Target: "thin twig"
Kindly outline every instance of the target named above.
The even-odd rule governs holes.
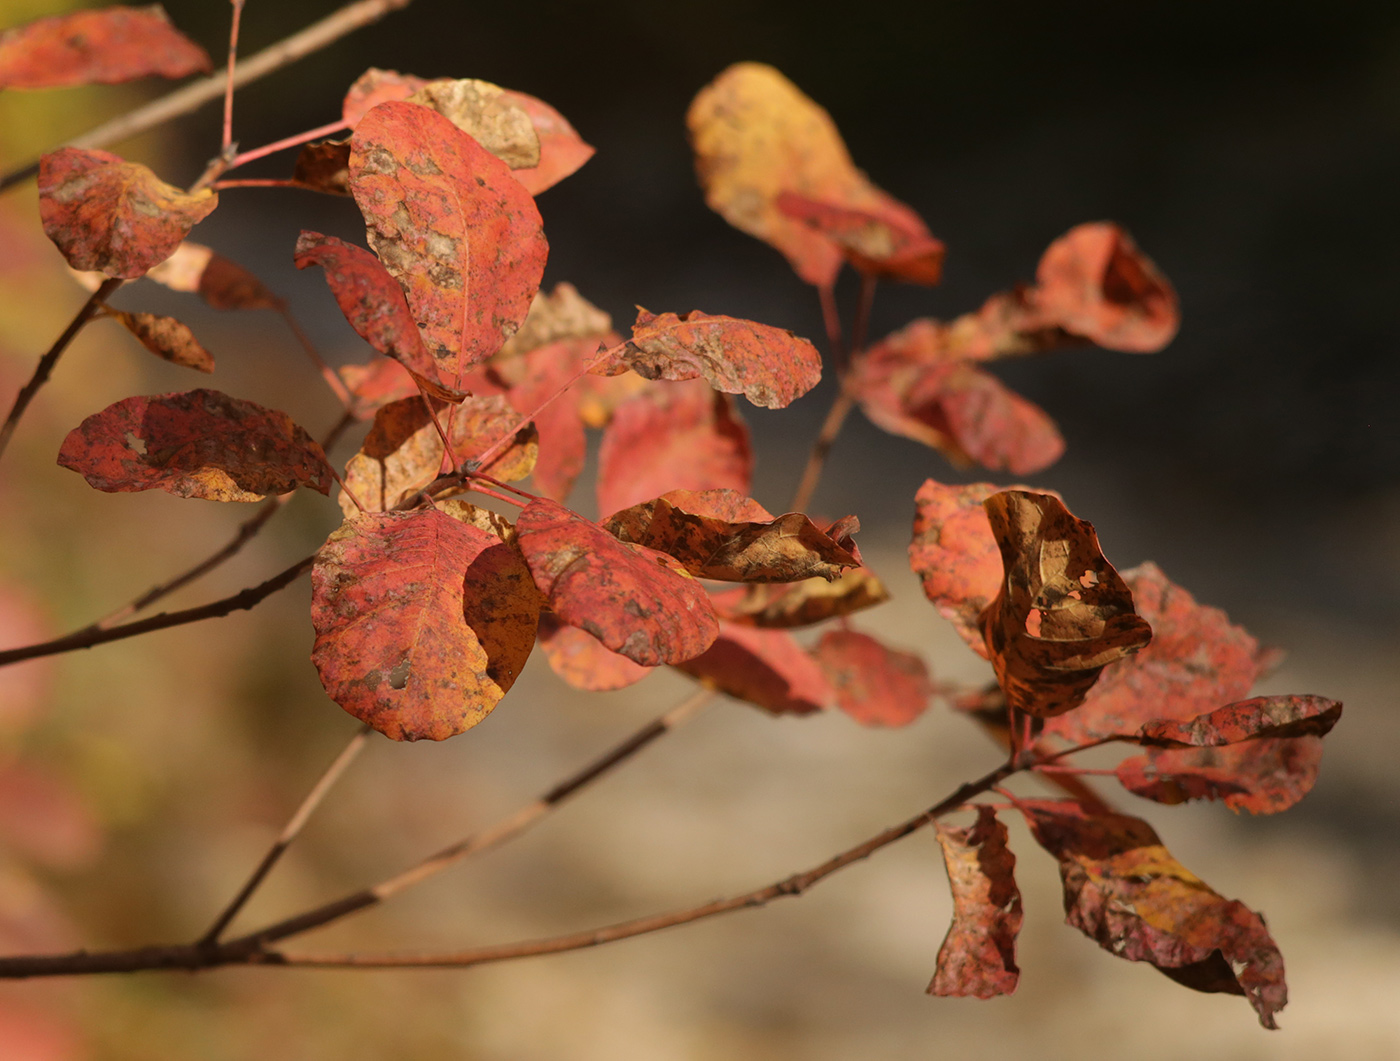
[[[852,360],[865,349],[875,292],[877,285],[877,277],[872,274],[862,274],[857,310],[852,330],[852,338],[849,353]]]
[[[304,183],[290,178],[251,178],[245,179],[216,180],[208,187],[217,192],[232,189],[257,188],[278,188],[301,189],[308,187]]]
[[[790,511],[804,511],[809,504],[822,475],[828,454],[846,419],[854,406],[854,401],[843,385],[830,408],[817,437],[814,441],[798,488],[790,505]]]
[[[242,12],[246,0],[231,0],[232,12],[224,102],[223,127],[221,145],[224,152],[228,152],[232,144],[232,122],[235,86],[234,79],[236,68],[237,48]]]
[[[359,754],[373,728],[366,724],[360,728],[341,752],[318,780],[244,884],[202,937],[197,941],[196,946],[208,946],[214,944],[252,896],[270,871],[298,835],[331,788]]]
[[[84,326],[101,308],[106,298],[124,283],[122,279],[108,278],[103,281],[79,310],[67,327],[50,348],[41,358],[30,379],[20,391],[5,421],[0,427],[0,455],[4,452],[23,414],[32,400],[48,379],[60,356]]]
[[[535,420],[543,410],[560,397],[575,383],[605,359],[609,351],[603,349],[587,362],[572,376],[547,397],[528,415],[524,415],[505,433],[475,458],[479,467],[485,467],[504,448],[510,444],[520,430]]]
[[[278,311],[296,338],[300,346],[337,398],[346,409],[354,408],[355,400],[338,375],[324,360],[286,303],[279,302]]]
[[[328,16],[237,64],[232,81],[235,88],[244,86],[317,51],[353,31],[376,22],[392,12],[406,7],[412,0],[356,0]],[[222,71],[180,88],[148,104],[118,117],[62,145],[83,148],[103,147],[139,134],[193,110],[225,94],[227,77]],[[35,161],[0,177],[0,192],[38,173],[39,162]]]
[[[833,284],[819,286],[818,291],[821,304],[824,325],[833,361],[839,373],[845,369],[845,352],[843,347],[841,322]]]
[[[350,128],[349,124],[344,119],[290,136],[255,149],[235,155],[228,168],[234,169],[248,162],[256,160],[285,149],[303,144]]]

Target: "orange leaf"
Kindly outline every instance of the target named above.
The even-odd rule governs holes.
[[[173,27],[165,11],[158,4],[142,8],[112,7],[38,19],[0,34],[0,88],[37,89],[99,83],[115,84],[149,76],[177,78],[213,69],[207,52]]]
[[[185,240],[165,259],[145,273],[144,279],[154,281],[171,290],[183,293],[196,293],[211,307],[219,310],[284,309],[285,301],[270,291],[259,278],[248,270],[204,245]],[[87,289],[95,291],[105,277],[97,271],[73,274]]]
[[[730,622],[765,628],[792,628],[806,626],[875,606],[889,599],[888,589],[869,568],[859,567],[845,570],[835,581],[813,578],[790,584],[756,584],[715,594],[711,598],[720,617]]]
[[[257,501],[270,494],[282,494],[302,485],[326,494],[333,479],[320,447],[285,414],[205,388],[187,392],[125,399],[90,417],[68,434],[59,452],[58,464],[79,472],[95,488],[109,492],[130,492],[158,488],[179,496],[224,501]]]
[[[754,704],[776,715],[805,715],[825,709],[836,696],[820,667],[792,636],[782,631],[757,629],[721,623],[720,635],[705,653],[689,661],[679,664],[678,668],[708,687]]]
[[[718,623],[704,591],[673,558],[654,550],[621,542],[602,529],[556,503],[541,498],[524,507],[516,522],[520,546],[537,585],[560,620],[589,632],[609,649],[646,666],[683,662],[701,654],[717,637]]]
[[[624,656],[607,649],[597,638],[582,629],[561,623],[546,611],[540,615],[539,645],[554,673],[572,687],[587,691],[613,691],[633,685],[649,674],[654,668],[641,665]]]
[[[963,830],[937,823],[937,839],[942,849],[954,902],[954,918],[938,954],[936,973],[926,993],[939,996],[990,998],[1015,992],[1020,975],[1014,952],[1023,917],[1020,893],[1014,879],[1015,858],[1007,846],[1008,832],[991,807],[978,805],[976,824]]]
[[[1023,491],[1002,491],[983,502],[1003,559],[1004,579],[999,594],[981,617],[989,656],[1011,707],[1044,719],[1078,707],[1106,665],[1143,647],[1151,638],[1151,626],[1134,612],[1132,596],[1126,584],[1103,556],[1092,524],[1074,517],[1055,496]]]
[[[1313,695],[1283,695],[1255,698],[1227,705],[1188,721],[1157,720],[1144,724],[1136,740],[1142,744],[1167,748],[1216,747],[1267,738],[1321,737],[1330,731],[1340,718],[1343,706],[1340,702]]]
[[[931,286],[940,283],[945,248],[942,242],[931,236],[921,218],[901,204],[892,204],[898,209],[868,210],[851,208],[807,198],[790,192],[782,192],[775,203],[781,213],[806,224],[837,244],[853,267],[864,274]]]
[[[62,148],[41,158],[39,178],[40,214],[45,232],[75,270],[97,270],[112,278],[136,279],[169,256],[194,226],[216,208],[219,197],[207,189],[191,195],[160,180],[149,168],[103,151]]]
[[[1181,984],[1199,991],[1245,995],[1266,1028],[1277,1028],[1273,1015],[1287,1004],[1282,958],[1261,917],[1241,903],[1225,900],[1173,858],[1147,823],[1124,814],[1089,813],[1073,801],[1026,800],[1017,802],[1039,843],[1060,862],[1067,921],[1106,950],[1129,961],[1146,961]]]
[[[476,725],[494,708],[516,677],[534,640],[539,603],[519,554],[495,536],[434,509],[403,513],[379,513],[350,517],[317,554],[313,575],[312,619],[317,635],[311,658],[329,695],[348,712],[395,740],[444,739]]]
[[[1124,787],[1144,798],[1171,805],[1198,799],[1221,799],[1231,810],[1262,814],[1277,813],[1294,806],[1314,787],[1319,773],[1323,749],[1320,736],[1305,736],[1290,738],[1262,738],[1231,746],[1181,749],[1152,749],[1144,756],[1133,756],[1121,762],[1115,772]]]
[[[871,636],[848,629],[836,629],[824,634],[813,653],[836,693],[838,706],[862,725],[899,727],[911,723],[928,708],[932,693],[932,685],[927,668],[918,655],[889,648]]]
[[[353,129],[374,106],[389,101],[403,101],[430,82],[426,79],[393,71],[371,67],[353,83],[344,98],[342,109],[342,120]]]
[[[456,390],[469,367],[495,354],[525,318],[543,272],[547,249],[535,203],[506,166],[435,111],[412,103],[381,103],[360,121],[353,136],[350,166],[352,192],[366,220],[371,247],[401,285],[428,350],[439,366],[439,380]]]
[[[339,367],[338,372],[345,385],[356,400],[354,413],[358,419],[372,418],[377,410],[390,402],[420,394],[420,389],[414,379],[400,363],[388,357],[376,357],[367,365],[347,365]]]
[[[539,141],[540,160],[537,166],[513,169],[512,174],[532,195],[537,195],[574,173],[594,155],[595,149],[584,141],[565,118],[550,105],[528,94],[507,89],[502,92],[503,97],[523,109],[530,118]]]
[[[106,315],[119,321],[151,352],[165,360],[206,373],[213,373],[215,366],[214,359],[196,338],[190,328],[175,318],[146,313],[133,313],[109,309]]]
[[[298,238],[294,260],[299,270],[319,264],[341,311],[356,332],[376,350],[397,360],[433,395],[448,401],[460,401],[464,395],[458,387],[444,384],[439,365],[429,353],[411,314],[402,289],[377,258],[367,250],[315,232],[303,231]]]
[[[754,462],[747,428],[736,412],[732,398],[711,389],[703,380],[695,380],[662,386],[651,386],[618,407],[610,424],[604,431],[598,457],[597,495],[599,512],[611,513],[673,489],[702,490],[725,488],[747,494]]]
[[[821,375],[821,358],[814,345],[786,330],[736,318],[709,315],[697,310],[681,315],[670,313],[655,315],[639,308],[632,339],[608,351],[608,357],[596,372],[613,376],[630,368],[647,379],[688,380],[703,376],[716,391],[744,395],[751,403],[770,408],[783,408],[815,386]]]

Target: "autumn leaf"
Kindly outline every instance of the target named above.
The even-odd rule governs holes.
[[[851,265],[863,274],[930,286],[939,284],[945,250],[943,243],[932,236],[917,214],[897,203],[897,209],[872,210],[852,208],[808,198],[791,192],[782,192],[775,203],[783,215],[802,222],[835,242]]]
[[[199,389],[187,392],[125,399],[88,418],[68,434],[60,450],[58,464],[81,473],[91,486],[107,492],[130,492],[158,488],[179,496],[224,501],[257,501],[270,494],[284,494],[302,485],[326,494],[333,479],[320,447],[284,413],[211,390]]]
[[[1319,774],[1323,749],[1320,736],[1302,736],[1291,738],[1262,738],[1231,746],[1182,749],[1150,749],[1147,754],[1124,759],[1115,770],[1119,782],[1134,794],[1163,804],[1173,805],[1198,799],[1221,800],[1232,810],[1260,814],[1275,814],[1294,806],[1314,787]]]
[[[358,334],[376,350],[399,361],[430,394],[448,401],[459,401],[465,396],[457,386],[444,383],[439,364],[429,353],[411,314],[402,289],[373,253],[320,232],[303,231],[298,238],[294,260],[299,270],[319,264],[341,311]]]
[[[855,166],[830,116],[771,66],[748,62],[730,66],[696,96],[686,116],[698,174],[708,205],[737,228],[764,241],[784,254],[803,281],[830,287],[839,271],[843,254],[836,243],[779,209],[778,200],[784,191],[836,207],[882,216],[894,213],[912,217],[914,213],[870,183]]]
[[[388,357],[376,357],[367,365],[343,365],[337,371],[347,389],[355,398],[354,415],[360,419],[371,419],[378,409],[391,402],[420,394],[420,389],[414,379],[400,363]]]
[[[189,327],[175,318],[147,313],[134,313],[108,309],[104,315],[117,320],[152,353],[172,363],[211,374],[215,367],[214,358],[199,342]]]
[[[598,457],[597,496],[599,513],[611,513],[674,489],[703,490],[723,488],[748,493],[754,461],[748,429],[735,410],[733,400],[698,379],[680,383],[650,386],[618,407],[603,435]]]
[[[541,156],[540,142],[529,115],[497,85],[477,79],[444,79],[429,82],[407,97],[407,101],[429,107],[445,117],[459,129],[468,134],[482,147],[513,169],[539,166]]]
[[[988,498],[983,504],[1003,559],[1004,577],[1000,592],[981,618],[989,656],[1011,707],[1042,719],[1061,714],[1079,705],[1106,665],[1135,651],[1151,640],[1151,626],[1134,612],[1131,591],[1102,554],[1092,524],[1074,517],[1055,496],[1023,491],[1003,491]]]
[[[512,169],[512,176],[532,194],[536,196],[577,171],[594,155],[595,149],[584,141],[562,114],[545,102],[525,93],[506,89],[502,94],[504,98],[522,109],[530,118],[539,142],[540,162],[535,166]]]
[[[534,295],[528,312],[518,331],[508,339],[491,360],[493,365],[510,373],[506,362],[551,344],[567,340],[599,339],[611,333],[611,317],[581,295],[573,284],[561,281],[547,294],[540,290]],[[506,378],[514,384],[522,381],[507,374]]]
[[[371,247],[401,285],[442,383],[456,390],[470,367],[495,353],[524,320],[539,286],[547,252],[539,214],[529,193],[511,177],[507,167],[444,117],[423,106],[391,101],[375,107],[356,125],[350,158],[351,190],[365,218]]]
[[[371,109],[381,103],[392,101],[403,101],[429,83],[429,79],[404,74],[394,71],[370,67],[348,89],[342,105],[342,120],[353,129]]]
[[[825,709],[836,697],[821,668],[791,635],[779,630],[765,630],[722,623],[718,637],[705,653],[676,667],[708,687],[753,704],[777,715],[805,715]]]
[[[286,301],[275,294],[251,271],[204,245],[186,239],[164,260],[145,273],[143,279],[156,282],[172,291],[197,294],[212,308],[220,310],[286,309]],[[106,278],[103,273],[91,271],[83,272],[73,271],[73,275],[88,291],[95,291]]]
[[[293,168],[292,178],[300,187],[325,194],[347,197],[351,195],[349,178],[350,139],[328,140],[308,144],[301,148]]]
[[[644,547],[622,543],[602,529],[553,501],[538,499],[525,506],[516,522],[520,546],[536,583],[559,620],[588,632],[610,649],[646,666],[682,662],[701,654],[718,635],[718,624],[703,588],[670,556]]]
[[[836,694],[837,704],[850,716],[862,725],[899,727],[911,723],[928,708],[932,693],[932,683],[926,666],[918,655],[889,648],[874,637],[849,629],[835,629],[824,634],[813,653]]]
[[[1340,702],[1316,695],[1281,695],[1255,698],[1227,705],[1188,721],[1159,720],[1147,723],[1142,727],[1137,738],[1137,743],[1166,748],[1215,747],[1268,738],[1322,737],[1330,731],[1340,718],[1342,707]]]
[[[833,582],[819,577],[788,584],[755,584],[718,593],[711,597],[720,618],[735,623],[763,628],[785,629],[807,626],[832,618],[846,616],[889,600],[889,591],[868,567],[845,569]]]
[[[612,691],[628,687],[650,674],[654,668],[641,665],[603,646],[596,637],[582,629],[561,623],[548,612],[542,612],[540,618],[538,642],[552,671],[573,688],[588,691]]]
[[[805,514],[791,513],[773,518],[750,500],[732,491],[673,491],[661,497],[614,513],[601,526],[620,540],[667,553],[696,577],[729,581],[760,582],[790,582],[816,575],[833,580],[843,568],[859,566],[850,551],[819,530]],[[753,507],[736,509],[734,505],[749,501]]]
[[[193,73],[208,73],[212,68],[207,52],[174,28],[162,6],[152,5],[142,8],[115,6],[38,19],[0,34],[0,88],[38,89],[100,83],[114,84],[150,76],[181,78]]]
[[[63,148],[41,157],[39,177],[40,215],[45,233],[75,270],[97,270],[112,278],[136,279],[169,256],[191,229],[217,207],[218,195],[207,189],[191,195],[160,180],[150,169],[104,151]]]
[[[516,678],[534,639],[539,603],[519,555],[498,537],[434,509],[411,512],[358,515],[348,518],[319,551],[313,571],[312,619],[317,635],[311,658],[329,695],[348,712],[395,740],[445,739],[478,724],[495,706]]]
[[[697,310],[681,315],[670,313],[655,315],[639,308],[632,339],[608,351],[597,372],[612,376],[630,368],[647,379],[687,380],[703,376],[716,391],[744,395],[751,403],[770,408],[783,408],[814,387],[821,377],[821,357],[810,342],[782,329],[730,317],[709,315]]]
[[[1139,819],[1114,813],[1089,814],[1074,801],[1023,800],[1017,802],[1038,842],[1059,861],[1068,923],[1116,955],[1130,961],[1146,961],[1176,981],[1195,990],[1245,995],[1265,1028],[1277,1028],[1274,1016],[1288,1001],[1281,956],[1260,916],[1238,901],[1226,901],[1172,857],[1150,826]]]
[[[937,970],[926,992],[934,996],[988,998],[1014,993],[1020,974],[1014,952],[1023,917],[1020,893],[1014,879],[1015,857],[1007,846],[1008,832],[990,806],[978,805],[976,824],[964,829],[937,823],[937,838],[943,852],[954,903],[953,921],[938,953]]]

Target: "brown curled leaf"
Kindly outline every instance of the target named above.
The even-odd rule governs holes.
[[[697,310],[681,315],[670,313],[655,315],[640,308],[631,340],[609,350],[597,372],[613,376],[630,368],[647,379],[686,380],[702,376],[716,391],[744,395],[751,403],[770,408],[783,408],[816,386],[821,374],[821,358],[814,345],[786,330],[728,316],[713,316]]]
[[[1014,993],[1020,978],[1014,952],[1023,917],[1020,893],[1014,879],[1015,857],[1007,846],[1008,832],[990,806],[978,805],[976,824],[966,829],[936,823],[937,839],[942,849],[954,903],[954,919],[939,950],[936,972],[926,992],[934,996],[990,998]]]
[[[792,513],[770,518],[756,503],[731,490],[702,492],[672,491],[665,496],[616,512],[601,525],[619,539],[671,555],[694,576],[725,581],[764,582],[790,582],[809,577],[836,578],[842,569],[859,565],[850,551],[819,530],[805,514]]]
[[[825,709],[834,701],[835,694],[821,668],[792,636],[782,631],[750,628],[722,623],[718,638],[704,654],[678,665],[679,669],[711,688],[756,705],[776,715],[805,715]]]
[[[191,195],[160,180],[150,169],[107,152],[64,147],[41,157],[39,177],[40,213],[45,233],[55,244],[73,269],[98,271],[112,278],[136,279],[171,255],[192,228],[217,207],[218,195],[207,189]]]
[[[812,578],[790,584],[755,584],[714,594],[712,600],[720,617],[730,622],[764,628],[785,629],[807,626],[832,618],[846,616],[887,601],[890,593],[870,568],[858,567],[846,570],[834,581]]]
[[[561,623],[550,612],[541,612],[538,642],[552,671],[573,688],[589,691],[613,691],[631,686],[652,672],[654,668],[641,665],[604,647],[594,636],[582,629]]]
[[[1277,1028],[1274,1015],[1287,1004],[1283,959],[1260,916],[1238,901],[1225,900],[1173,858],[1147,823],[1127,815],[1088,812],[1073,801],[1026,800],[1017,802],[1038,842],[1060,862],[1067,922],[1113,954],[1130,961],[1146,961],[1176,981],[1197,991],[1234,993],[1246,997],[1265,1028]]]
[[[782,192],[775,203],[783,215],[802,222],[825,236],[838,246],[850,264],[863,274],[930,286],[940,283],[945,245],[933,237],[920,217],[900,203],[897,209],[858,209],[813,199],[790,192]]]
[[[924,713],[930,703],[933,689],[928,669],[919,655],[890,648],[874,637],[849,629],[835,629],[824,634],[812,653],[835,691],[837,703],[843,711],[862,725],[895,727],[908,725]]]
[[[211,390],[199,389],[186,392],[124,399],[89,417],[68,434],[60,450],[58,463],[82,474],[92,487],[109,492],[131,492],[158,488],[178,496],[224,501],[257,501],[268,495],[286,493],[302,485],[326,494],[333,479],[320,446],[284,413]]]
[[[147,313],[134,313],[109,309],[106,315],[117,320],[153,354],[172,363],[211,374],[215,367],[214,359],[198,340],[189,327],[175,318]]]
[[[1061,714],[1079,705],[1106,665],[1130,654],[1151,641],[1151,626],[1134,612],[1131,591],[1102,553],[1092,524],[1074,517],[1055,496],[1024,491],[1001,491],[983,503],[1003,560],[1004,577],[999,593],[981,618],[990,659],[1011,707],[1041,719]]]
[[[516,521],[520,546],[540,591],[559,620],[588,632],[610,649],[646,666],[683,662],[703,653],[718,635],[718,624],[703,588],[670,556],[644,547],[621,542],[601,528],[552,501],[539,499],[525,506]]]
[[[117,6],[37,19],[0,33],[0,88],[38,89],[93,84],[116,84],[150,76],[177,78],[212,70],[210,59],[205,50],[174,28],[160,4],[140,8]]]

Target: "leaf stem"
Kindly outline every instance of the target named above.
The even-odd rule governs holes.
[[[350,128],[349,124],[342,119],[282,139],[255,149],[235,155],[228,168],[233,169],[244,164],[267,156],[285,149],[303,144]],[[283,183],[300,186],[297,182],[289,181]]]
[[[840,389],[813,444],[797,490],[790,505],[791,511],[804,511],[810,502],[822,475],[827,457],[846,419],[854,406],[854,401],[845,388]]]

